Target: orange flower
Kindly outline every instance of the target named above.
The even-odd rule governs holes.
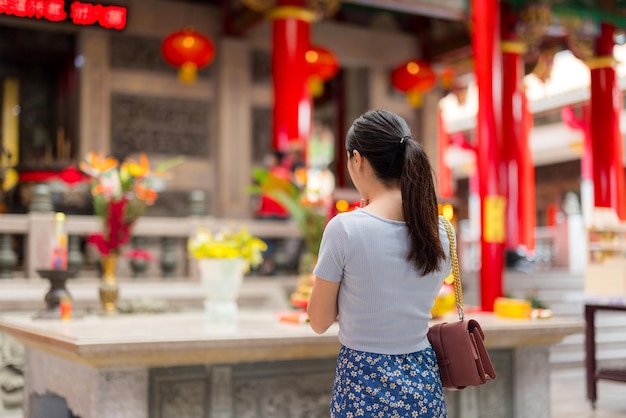
[[[152,189],[141,184],[137,184],[135,188],[135,192],[139,200],[145,200],[147,205],[152,205],[156,199],[157,195],[156,191]]]
[[[105,189],[105,187],[101,184],[96,184],[98,185],[94,185],[92,189],[92,194],[94,194],[95,195],[104,193]]]
[[[102,173],[115,168],[118,164],[117,160],[111,157],[104,157],[103,153],[98,153],[91,151],[93,152],[89,152],[85,160],[80,162],[80,166],[81,170],[95,177],[96,177]]]

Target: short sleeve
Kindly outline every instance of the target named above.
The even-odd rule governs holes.
[[[452,263],[450,251],[450,238],[444,225],[440,219],[439,224],[439,228],[440,240],[442,244],[446,258],[442,261],[440,265],[440,269],[446,278],[452,271]],[[455,240],[456,245],[456,239],[454,227],[453,228],[451,224],[452,234],[452,239]]]
[[[344,224],[341,221],[340,216],[336,216],[328,222],[325,228],[322,239],[317,263],[313,273],[317,276],[327,281],[338,282],[342,280],[343,276],[348,240]]]

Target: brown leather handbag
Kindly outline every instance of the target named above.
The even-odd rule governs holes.
[[[456,302],[459,317],[459,321],[442,323],[431,326],[427,336],[436,354],[443,387],[452,390],[459,390],[469,386],[476,386],[484,384],[489,380],[495,379],[496,375],[493,365],[484,344],[484,334],[478,322],[473,319],[465,319],[463,309],[463,299],[456,245],[456,241],[449,221],[441,216],[449,238],[450,244],[450,252]]]

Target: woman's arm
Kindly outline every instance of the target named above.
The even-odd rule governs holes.
[[[321,334],[325,332],[337,319],[338,309],[337,302],[340,283],[328,281],[316,276],[307,309],[311,327],[316,333]]]

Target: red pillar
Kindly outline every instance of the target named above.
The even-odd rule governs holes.
[[[591,118],[590,113],[590,105],[588,102],[583,105],[583,114],[579,117],[575,114],[574,109],[570,106],[563,107],[561,111],[561,118],[564,123],[571,128],[580,131],[583,135],[583,143],[581,153],[581,202],[584,219],[586,225],[591,225],[591,215],[594,207],[593,186],[593,155],[590,122]]]
[[[452,175],[450,167],[446,161],[445,156],[450,144],[450,135],[446,128],[441,109],[438,113],[438,177],[437,175],[439,198],[446,199],[452,197]]]
[[[273,146],[275,150],[286,151],[292,142],[300,142],[304,151],[310,135],[312,115],[312,100],[307,87],[308,74],[305,54],[310,45],[310,23],[314,18],[314,14],[310,10],[304,9],[304,0],[281,0],[278,7],[270,12],[269,18],[273,20],[272,68],[274,95],[273,120]]]
[[[534,233],[536,224],[535,189],[534,165],[529,143],[530,130],[532,123],[532,116],[528,107],[523,84],[524,70],[523,54],[525,50],[525,45],[519,42],[511,41],[502,41],[501,45],[503,54],[502,59],[503,74],[502,89],[502,119],[503,157],[506,173],[505,181],[506,201],[506,248],[510,250],[517,250],[522,247],[529,251],[533,250],[535,245]]]
[[[613,55],[613,38],[614,30],[613,26],[602,23],[600,36],[596,41],[596,57],[586,62],[591,71],[591,112],[592,164],[593,174],[595,207],[609,207],[614,209],[621,220],[626,220],[626,209],[624,189],[624,171],[621,135],[619,121],[621,106],[621,93],[616,79],[615,62]]]
[[[501,150],[500,146],[501,130],[502,61],[499,45],[500,26],[499,19],[499,0],[472,0],[472,39],[474,54],[474,65],[478,89],[477,142],[477,163],[481,204],[481,257],[480,286],[481,306],[484,311],[493,311],[493,304],[496,298],[502,296],[503,262],[505,231],[505,210],[506,202],[500,182],[503,172],[501,168]]]
[[[581,156],[581,178],[584,180],[593,180],[592,155],[592,142],[590,128],[590,108],[588,103],[583,105],[583,114],[579,118],[575,113],[574,109],[570,106],[566,106],[561,109],[561,119],[566,125],[572,129],[579,130],[583,135],[583,142]]]

